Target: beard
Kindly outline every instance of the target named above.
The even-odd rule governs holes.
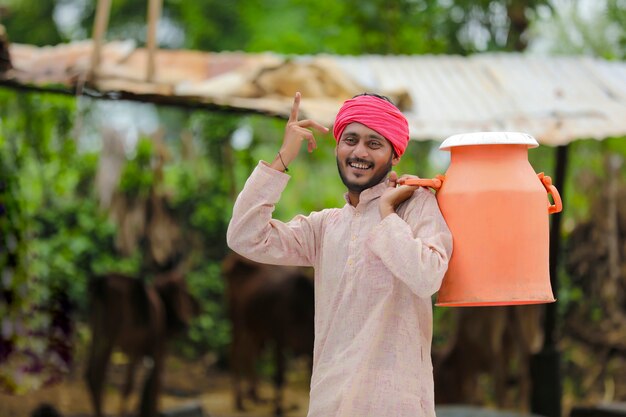
[[[376,170],[370,180],[364,183],[356,183],[350,180],[345,176],[338,157],[336,158],[339,174],[342,181],[349,191],[352,192],[359,193],[380,183],[385,179],[392,168],[392,161],[393,155],[391,155],[385,166]],[[369,162],[356,158],[350,158],[346,160],[346,165],[352,162]],[[373,168],[375,168],[374,164]]]

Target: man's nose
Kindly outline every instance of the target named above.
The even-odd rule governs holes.
[[[369,155],[369,150],[365,143],[361,142],[359,142],[354,148],[353,153],[356,157],[364,159],[368,157]]]

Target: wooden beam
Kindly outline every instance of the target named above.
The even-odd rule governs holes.
[[[29,84],[23,84],[12,80],[2,79],[0,76],[0,89],[5,88],[21,92],[45,94],[53,94],[77,97],[78,96],[88,97],[93,99],[114,101],[119,100],[124,100],[143,103],[150,103],[159,106],[169,107],[193,110],[200,110],[225,114],[248,115],[260,115],[274,118],[285,121],[288,116],[264,110],[230,106],[223,104],[219,104],[195,98],[190,98],[178,96],[166,96],[155,94],[135,94],[131,92],[119,91],[102,92],[89,88],[79,88],[75,86],[69,87],[60,87],[55,85],[45,86],[40,86]]]

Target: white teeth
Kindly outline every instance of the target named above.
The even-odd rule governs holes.
[[[361,169],[368,169],[369,167],[369,165],[368,164],[356,163],[350,163],[350,166],[354,168]]]

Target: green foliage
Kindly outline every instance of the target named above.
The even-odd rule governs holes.
[[[187,232],[197,235],[203,240],[202,256],[219,261],[225,253],[225,232],[232,208],[231,192],[233,166],[229,161],[227,143],[237,124],[237,117],[195,112],[190,114],[186,122],[187,126],[194,134],[192,156],[169,166],[166,171],[166,185],[175,192],[172,199],[173,208],[180,217]]]
[[[49,0],[42,1],[38,0],[4,0],[0,5],[7,8],[5,13],[0,12],[0,24],[5,26],[9,35],[9,40],[16,42],[27,42],[36,45],[54,45],[62,41],[67,40],[61,36],[53,19],[54,10],[57,2]]]
[[[141,138],[137,144],[135,149],[136,155],[125,165],[120,179],[119,190],[129,196],[134,196],[147,197],[155,182],[155,178],[151,169],[152,160],[154,151],[152,141],[148,138]]]
[[[559,1],[559,7],[554,7],[550,9],[541,8],[534,19],[528,32],[529,37],[536,40],[536,49],[544,53],[568,55],[587,55],[598,56],[608,59],[624,59],[626,51],[626,34],[624,30],[626,21],[626,14],[623,4],[623,0],[609,0],[588,3],[571,0]]]
[[[547,0],[470,1],[466,0],[396,0],[345,1],[277,0],[269,2],[242,0],[223,2],[212,0],[193,1],[167,0],[163,2],[162,23],[159,34],[160,43],[165,47],[197,49],[214,51],[243,50],[252,52],[269,50],[289,54],[333,53],[342,54],[366,54],[467,53],[489,50],[521,50],[525,44],[521,39],[531,17],[540,8],[550,4]],[[13,1],[9,3],[10,15],[4,19],[10,36],[14,41],[33,44],[56,43],[61,40],[87,38],[92,32],[96,2],[82,2],[75,0],[47,0],[40,4],[33,0]],[[143,44],[146,38],[146,3],[129,0],[117,0],[112,2],[107,39],[133,39]],[[75,16],[74,21],[52,20],[56,11],[58,16]],[[616,0],[609,0],[615,3],[614,9],[619,13]]]
[[[248,29],[243,23],[240,15],[243,1],[239,0],[225,1],[213,0],[197,1],[174,0],[164,2],[164,7],[168,16],[174,21],[178,23],[184,32],[184,48],[210,51],[227,50],[240,50],[250,35]]]
[[[197,49],[211,51],[243,50],[251,52],[268,51],[290,54],[332,53],[341,54],[412,54],[435,53],[466,54],[485,51],[517,51],[525,49],[527,43],[542,38],[547,38],[551,50],[572,53],[592,53],[610,58],[623,58],[626,40],[624,31],[626,16],[621,0],[604,0],[596,5],[593,20],[583,15],[577,1],[561,1],[556,8],[550,0],[449,0],[398,0],[344,1],[280,0],[261,2],[250,0],[236,0],[225,2],[214,0],[191,1],[167,0],[163,3],[162,23],[159,32],[159,42],[163,47]],[[96,3],[75,0],[6,0],[7,12],[0,16],[12,41],[42,45],[91,37]],[[145,44],[147,4],[132,0],[117,0],[112,2],[107,39],[133,39]]]
[[[226,229],[232,209],[234,186],[233,180],[235,167],[230,159],[228,142],[233,131],[237,128],[240,119],[235,116],[209,114],[199,111],[187,113],[170,109],[162,116],[179,122],[169,126],[170,135],[166,138],[173,157],[165,167],[164,186],[170,196],[171,209],[183,232],[186,257],[192,260],[192,266],[186,278],[191,292],[201,304],[201,314],[192,324],[185,339],[187,343],[178,345],[179,350],[188,355],[204,354],[208,349],[224,359],[230,338],[230,329],[226,314],[223,296],[224,284],[221,274],[221,262],[227,251],[225,239]],[[180,137],[190,133],[192,140],[185,142]]]
[[[2,251],[1,270],[11,278],[1,281],[3,298],[0,303],[4,325],[13,330],[2,335],[2,343],[12,348],[0,361],[9,363],[2,367],[2,389],[18,392],[55,380],[71,363],[72,314],[85,308],[85,285],[96,264],[107,263],[106,256],[112,249],[113,229],[98,211],[95,201],[86,197],[84,184],[93,182],[96,159],[91,155],[78,155],[74,141],[67,136],[71,125],[67,121],[74,110],[72,102],[64,98],[29,94],[17,94],[0,91],[0,105],[2,121],[0,135],[0,151],[4,189],[2,199],[7,214],[2,219],[2,234],[7,240],[9,251]],[[55,339],[54,330],[66,336],[60,341]],[[108,264],[115,264],[110,256]]]
[[[11,329],[13,323],[19,323],[26,314],[23,297],[18,296],[26,290],[26,242],[27,224],[23,209],[23,201],[18,197],[19,187],[18,168],[21,162],[21,156],[7,138],[4,131],[5,124],[3,121],[0,132],[0,238],[0,263],[3,278],[0,282],[0,315],[2,327]],[[5,362],[15,350],[16,346],[24,336],[10,330],[7,332],[3,331],[0,337],[0,362]],[[14,375],[5,371],[0,371],[0,389],[12,391],[17,391],[18,387]]]
[[[93,187],[98,163],[98,154],[79,152],[76,140],[69,137],[72,127],[69,116],[76,112],[72,100],[50,96],[10,93],[0,90],[1,127],[0,136],[2,171],[2,223],[3,247],[11,249],[1,251],[2,270],[14,278],[1,281],[3,298],[0,307],[5,325],[23,323],[24,332],[11,334],[2,342],[13,349],[0,355],[3,364],[2,386],[17,393],[45,383],[50,378],[42,372],[32,375],[28,386],[16,383],[23,373],[22,356],[50,348],[53,344],[46,335],[32,337],[51,322],[57,311],[62,310],[68,320],[84,319],[87,309],[87,282],[94,276],[117,271],[137,277],[146,254],[139,252],[125,258],[119,255],[114,244],[117,229],[100,209]],[[223,356],[231,334],[224,309],[221,261],[226,252],[225,233],[232,208],[235,168],[228,156],[228,140],[240,121],[238,117],[164,109],[163,116],[173,121],[166,141],[173,154],[164,167],[164,188],[169,197],[169,209],[182,229],[185,255],[193,262],[187,278],[193,295],[202,303],[202,313],[193,323],[181,350],[191,355],[213,350]],[[121,176],[119,190],[130,197],[147,196],[156,180],[153,168],[156,147],[151,139],[143,137],[129,156]],[[185,155],[180,137],[183,130],[193,132],[193,149]],[[64,368],[49,371],[55,375],[64,372]],[[39,362],[48,360],[35,354]]]
[[[180,350],[190,356],[202,354],[208,351],[216,353],[223,360],[227,354],[227,348],[231,340],[230,323],[226,317],[224,295],[224,284],[221,274],[221,264],[216,261],[207,261],[187,276],[187,281],[191,292],[202,302],[202,313],[192,324],[188,334],[189,343],[181,346]]]

